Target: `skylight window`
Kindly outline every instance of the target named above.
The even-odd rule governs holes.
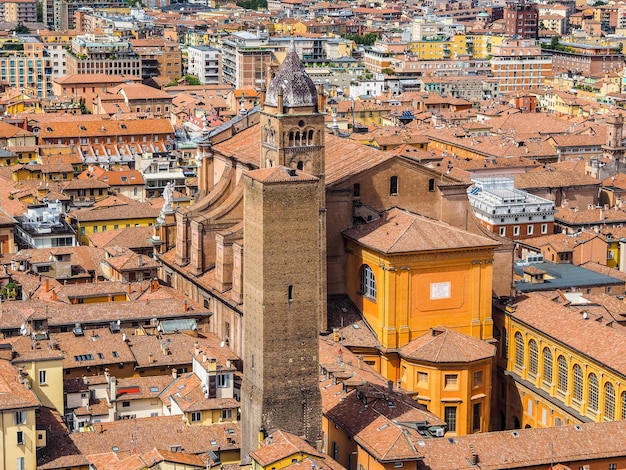
[[[159,391],[159,389],[160,388],[156,387],[152,386],[154,387],[150,387],[150,392],[154,393]]]
[[[76,361],[79,362],[83,361],[92,360],[94,359],[94,356],[91,354],[86,354],[82,355],[78,355],[74,356]]]

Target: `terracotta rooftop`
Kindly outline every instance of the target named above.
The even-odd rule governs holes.
[[[138,203],[134,204],[127,204],[115,206],[109,208],[101,207],[94,207],[86,209],[80,209],[71,212],[68,216],[76,220],[80,223],[88,222],[107,221],[117,220],[154,218],[155,219],[159,216],[160,210],[148,203]]]
[[[81,121],[71,120],[51,122],[42,122],[40,127],[38,137],[44,141],[50,139],[103,137],[107,136],[141,135],[148,134],[152,135],[157,134],[164,134],[173,135],[174,130],[169,120],[165,119],[149,119],[119,120],[101,119],[97,121],[91,120],[83,120]]]
[[[285,167],[271,167],[262,169],[250,171],[246,173],[249,177],[264,184],[293,182],[318,181],[316,177],[299,170],[291,170]]]
[[[573,347],[582,354],[612,369],[626,377],[626,328],[615,324],[610,327],[602,323],[585,319],[580,312],[558,304],[542,296],[535,294],[527,294],[519,297],[513,304],[515,311],[509,314],[515,321],[519,321],[550,337],[554,340],[569,347]],[[613,345],[607,349],[607,344]]]
[[[488,238],[465,231],[436,220],[421,216],[397,208],[393,208],[384,213],[381,218],[369,223],[354,227],[343,232],[345,236],[363,245],[383,253],[394,254],[423,251],[430,251],[453,250],[471,247],[496,247],[500,244]]]
[[[600,208],[587,209],[569,208],[559,208],[554,216],[556,222],[574,226],[579,225],[618,223],[626,223],[626,211],[621,209],[614,208],[605,210]]]
[[[0,410],[5,410],[38,407],[40,403],[33,391],[22,383],[18,382],[18,369],[5,360],[0,360]]]
[[[428,426],[445,426],[444,422],[402,391],[394,388],[390,390],[387,380],[366,364],[362,364],[355,355],[338,343],[328,339],[320,339],[320,362],[323,374],[320,378],[320,388],[324,415],[343,430],[369,453],[380,461],[417,460],[422,457],[417,441],[424,438],[416,429],[399,423],[427,422]]]
[[[55,82],[63,85],[101,83],[124,83],[127,79],[118,75],[112,75],[101,73],[103,74],[72,74],[59,77],[54,79]]]
[[[189,426],[181,422],[180,416],[167,416],[118,421],[107,423],[98,423],[93,432],[55,434],[55,447],[47,446],[46,451],[45,464],[37,467],[45,470],[64,467],[63,462],[75,461],[87,466],[86,456],[116,452],[120,460],[137,453],[149,452],[155,449],[170,449],[177,446],[181,447],[180,455],[195,455],[202,458],[208,450],[222,450],[239,449],[240,435],[240,423],[215,424],[208,426],[197,425]]]
[[[485,433],[481,433],[447,439],[436,439],[424,440],[418,444],[423,457],[423,466],[433,470],[472,470],[478,468],[485,470],[495,470],[515,468],[558,468],[554,464],[561,462],[588,462],[592,459],[620,458],[625,455],[623,443],[626,438],[626,421],[614,421],[566,426]],[[472,453],[478,457],[478,465],[472,464]]]
[[[443,328],[435,328],[430,332],[416,338],[400,349],[400,356],[409,359],[434,363],[467,363],[474,362],[493,357],[496,351],[495,346],[491,344],[449,329]]]
[[[535,171],[518,174],[514,176],[516,188],[525,190],[529,190],[541,188],[559,188],[577,186],[600,186],[600,180],[580,172],[554,170],[542,171]]]
[[[302,453],[317,457],[322,460],[326,457],[325,454],[320,453],[303,439],[290,433],[280,430],[275,432],[261,443],[259,449],[252,451],[250,455],[261,467],[266,467],[283,459]]]

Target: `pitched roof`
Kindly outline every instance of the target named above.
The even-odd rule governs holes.
[[[493,357],[496,351],[495,346],[491,344],[449,329],[443,328],[435,328],[430,332],[416,338],[400,349],[400,356],[408,359],[436,363],[469,363]]]
[[[119,247],[131,249],[152,248],[153,245],[148,241],[154,233],[154,227],[149,226],[145,227],[127,227],[115,230],[111,230],[96,233],[88,235],[89,241],[91,246],[103,248],[115,247]]]
[[[0,360],[0,410],[5,410],[38,407],[40,403],[33,391],[22,383],[18,381],[18,370],[6,360]]]
[[[250,455],[262,468],[294,455],[303,453],[318,457],[322,460],[326,455],[319,452],[303,439],[285,431],[279,430],[263,441],[258,449],[251,452]]]
[[[575,348],[579,353],[598,362],[626,377],[626,327],[615,324],[608,326],[606,322],[601,322],[585,319],[579,310],[570,308],[559,304],[537,293],[532,293],[521,296],[512,303],[514,310],[510,315],[513,320],[521,322],[549,336],[554,340],[566,346]],[[610,343],[611,347],[607,348]]]
[[[436,439],[424,440],[418,445],[423,456],[423,466],[433,470],[472,470],[478,467],[484,470],[495,470],[515,468],[558,468],[554,464],[558,462],[587,462],[604,459],[624,457],[625,453],[623,443],[626,439],[626,421],[614,421],[566,426],[485,433],[481,433],[455,437],[451,439]],[[479,466],[472,464],[472,454],[478,456]]]
[[[246,173],[250,178],[265,184],[275,183],[294,182],[315,181],[319,180],[316,177],[299,170],[291,170],[285,167],[271,167],[257,170],[253,170]]]
[[[159,216],[160,210],[147,203],[140,203],[136,204],[127,204],[110,207],[94,207],[86,209],[74,210],[67,215],[76,220],[80,223],[89,222],[117,220],[154,218],[155,219]]]
[[[456,250],[471,247],[492,247],[499,246],[499,243],[486,237],[474,234],[433,219],[418,215],[396,208],[392,208],[384,213],[380,218],[372,222],[349,229],[343,232],[345,236],[358,242],[363,245],[384,253],[395,254],[411,252],[426,251]]]

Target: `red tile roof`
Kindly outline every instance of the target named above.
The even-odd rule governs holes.
[[[468,363],[482,360],[493,357],[496,351],[495,346],[486,342],[446,328],[435,328],[430,332],[416,338],[400,349],[400,355],[405,358],[420,361],[435,363]]]
[[[408,253],[406,252],[453,250],[471,247],[497,247],[499,243],[491,239],[462,230],[439,221],[415,214],[397,208],[393,208],[384,213],[381,218],[369,223],[354,227],[343,232],[345,236],[377,251],[389,254]]]

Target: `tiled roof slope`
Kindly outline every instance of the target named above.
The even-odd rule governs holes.
[[[425,440],[419,444],[419,448],[424,457],[423,463],[425,468],[432,470],[473,470],[477,468],[484,470],[495,470],[515,468],[549,468],[558,462],[588,462],[597,459],[625,456],[626,421],[615,421],[611,422],[592,423],[570,426],[474,434],[450,439],[435,439]],[[472,464],[472,453],[478,456],[478,465]]]
[[[578,310],[572,310],[537,294],[528,294],[519,297],[513,304],[515,311],[510,314],[513,318],[549,336],[558,342],[573,347],[581,353],[622,374],[626,375],[626,328],[619,325],[609,327],[602,323],[585,319]]]
[[[376,221],[349,229],[344,232],[345,236],[373,249],[384,253],[393,254],[421,251],[456,249],[472,247],[491,247],[500,246],[497,242],[482,236],[473,234],[436,220],[421,216],[396,208],[392,208]]]
[[[415,339],[409,343],[400,350],[400,355],[404,358],[435,363],[466,363],[473,362],[489,358],[495,356],[495,346],[486,342],[480,340],[445,328],[437,328]]]

